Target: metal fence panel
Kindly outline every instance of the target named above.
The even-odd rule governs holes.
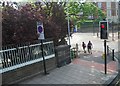
[[[0,70],[5,68],[9,68],[13,66],[28,62],[34,60],[42,58],[41,43],[38,43],[29,45],[24,44],[24,46],[20,45],[17,45],[17,48],[15,45],[14,47],[12,46],[10,47],[9,45],[8,47],[6,46],[2,48],[4,50],[0,50],[1,61],[0,66]],[[48,56],[54,54],[54,46],[53,41],[48,41],[50,42],[44,42],[43,44],[43,48],[44,56]]]

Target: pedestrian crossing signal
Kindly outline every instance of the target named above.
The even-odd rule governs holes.
[[[108,22],[106,21],[100,21],[99,25],[100,23],[100,38],[103,39],[108,39]]]
[[[101,24],[101,28],[104,29],[105,28],[104,24]]]

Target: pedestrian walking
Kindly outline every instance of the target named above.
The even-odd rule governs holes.
[[[83,41],[82,43],[82,46],[85,54],[86,53],[86,49],[85,51],[86,47],[86,45]]]
[[[87,45],[88,50],[89,51],[87,52],[92,54],[92,48],[93,46],[90,40]]]

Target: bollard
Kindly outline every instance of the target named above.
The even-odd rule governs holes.
[[[105,53],[102,54],[102,59],[105,60]]]
[[[109,55],[109,46],[107,44],[107,55]]]
[[[112,41],[114,41],[114,33],[112,33]]]
[[[114,48],[112,51],[112,59],[114,62]]]
[[[120,39],[120,32],[118,30],[118,39]]]
[[[71,59],[74,59],[74,50],[71,49]]]
[[[76,42],[76,57],[78,57],[78,44]]]
[[[97,32],[97,37],[99,37],[98,34]]]
[[[73,48],[73,58],[76,58],[76,48]]]

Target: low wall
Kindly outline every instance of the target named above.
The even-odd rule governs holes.
[[[55,53],[56,59],[57,67],[60,67],[70,63],[71,62],[70,53],[70,46],[68,45],[61,45],[55,48]]]
[[[30,77],[34,76],[38,74],[44,74],[44,70],[43,61],[39,61],[37,62],[32,64],[26,65],[22,67],[15,69],[7,71],[2,73],[2,82],[3,86],[5,84],[12,84],[17,83]],[[70,63],[71,62],[70,55],[70,46],[66,45],[62,45],[55,48],[55,56],[51,58],[47,59],[46,59],[45,63],[46,61],[46,70],[49,71],[56,68],[56,67],[60,67]]]
[[[26,76],[27,77],[33,75],[37,73],[44,73],[43,64],[43,62],[41,61],[30,65],[29,65],[19,68],[9,71],[6,72],[2,74],[2,84],[5,85],[3,84],[15,83],[21,80],[24,80]],[[47,59],[46,62],[46,70],[48,71],[52,69],[56,68],[56,60],[54,56],[53,58]]]

